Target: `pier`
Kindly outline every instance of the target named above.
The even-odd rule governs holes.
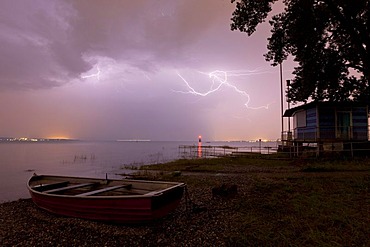
[[[201,145],[179,145],[179,158],[202,158],[223,157],[227,156],[234,157],[247,156],[253,154],[269,154],[276,153],[278,147],[263,146],[257,142],[258,146],[240,146],[236,147],[230,146],[225,146]]]

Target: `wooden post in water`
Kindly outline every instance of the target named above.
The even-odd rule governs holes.
[[[261,140],[260,138],[259,140],[259,146],[260,154],[262,154]]]

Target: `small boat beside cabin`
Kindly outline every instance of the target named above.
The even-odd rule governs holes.
[[[163,217],[175,209],[179,204],[184,193],[185,183],[175,182],[135,180],[127,179],[118,180],[91,178],[42,175],[33,175],[28,182],[28,189],[34,203],[39,207],[53,213],[66,216],[118,223],[140,223],[158,219]]]

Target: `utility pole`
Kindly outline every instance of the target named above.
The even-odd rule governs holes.
[[[290,82],[290,80],[286,80],[286,83],[288,92],[289,92]],[[290,134],[291,129],[290,131],[290,117],[288,117],[288,131]],[[290,108],[290,102],[288,98],[287,102],[288,100],[288,111]]]
[[[281,96],[280,94],[281,98],[281,140],[283,141],[284,124],[283,117],[284,112],[283,111],[283,82],[282,67],[282,63],[281,61],[279,65],[280,69],[280,75],[281,91]],[[282,143],[283,145],[283,142]]]

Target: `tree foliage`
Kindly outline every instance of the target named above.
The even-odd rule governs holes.
[[[230,0],[237,3],[232,16],[231,29],[241,31],[251,35],[256,31],[256,27],[268,18],[271,26],[271,35],[268,39],[268,52],[265,56],[266,60],[271,62],[274,67],[291,55],[298,64],[293,73],[294,77],[287,93],[289,100],[293,102],[304,102],[310,99],[320,101],[361,101],[370,102],[370,89],[369,85],[370,73],[370,21],[369,17],[370,7],[370,0],[283,0],[284,11],[271,17],[268,16],[277,0]]]

